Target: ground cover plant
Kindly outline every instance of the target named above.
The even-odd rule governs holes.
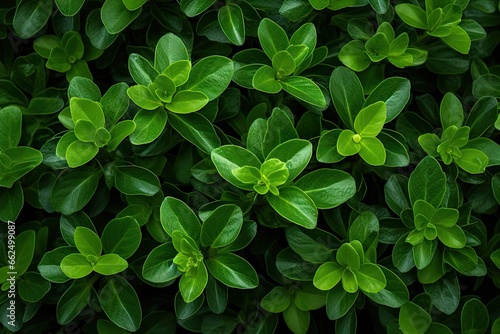
[[[500,51],[500,1],[494,0],[69,0],[1,0],[0,9],[0,311],[1,333],[40,333],[287,333],[500,333]]]

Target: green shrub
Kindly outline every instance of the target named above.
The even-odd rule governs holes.
[[[500,2],[496,0],[179,0],[3,0],[0,6],[0,212],[1,225],[0,264],[0,320],[3,333],[171,333],[180,332],[227,333],[332,333],[378,332],[411,334],[436,333],[500,333],[500,68],[498,46],[500,42]]]

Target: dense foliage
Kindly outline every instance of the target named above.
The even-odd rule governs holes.
[[[354,333],[358,331],[415,334],[431,333],[500,333],[500,62],[500,1],[494,0],[89,0],[1,0],[0,9],[0,213],[1,227],[0,257],[0,319],[3,333],[170,333],[187,331],[209,333]],[[15,315],[8,309],[15,302]]]

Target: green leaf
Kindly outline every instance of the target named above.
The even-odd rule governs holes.
[[[229,40],[234,44],[240,46],[244,44],[245,38],[245,24],[243,12],[239,6],[235,4],[228,3],[227,5],[219,9],[218,16],[218,20],[221,27],[224,33]]]
[[[497,202],[500,203],[500,173],[496,173],[496,174],[492,176],[491,182],[491,186],[493,191],[493,194]]]
[[[315,287],[321,290],[330,290],[337,285],[340,281],[343,273],[345,269],[344,267],[334,262],[326,262],[319,267],[316,272],[314,276],[313,283]]]
[[[79,252],[85,256],[92,255],[99,257],[102,251],[102,245],[101,241],[99,237],[95,232],[88,228],[81,226],[77,226],[74,233],[74,238],[75,244]]]
[[[426,201],[434,207],[439,207],[444,197],[446,189],[446,176],[438,162],[433,157],[425,157],[417,166],[409,178],[409,195],[412,205],[419,199]]]
[[[171,236],[175,230],[179,230],[190,237],[195,240],[199,240],[201,232],[201,226],[199,220],[191,209],[182,201],[173,197],[166,197],[163,201],[160,208],[160,217],[161,223],[165,231]]]
[[[163,108],[159,108],[151,111],[150,110],[142,109],[135,115],[133,120],[136,125],[134,132],[129,137],[132,144],[137,145],[149,144],[159,137],[166,125],[168,116],[167,112]]]
[[[359,292],[351,293],[346,292],[342,286],[343,285],[338,285],[328,292],[327,296],[326,305],[326,309],[327,315],[330,320],[336,320],[344,316],[353,306],[357,299]]]
[[[66,159],[69,167],[74,168],[81,166],[87,163],[93,159],[97,155],[99,148],[93,143],[78,141],[73,141],[68,147],[66,153]]]
[[[378,138],[370,137],[364,137],[360,142],[360,146],[359,155],[369,164],[373,166],[379,166],[384,164],[386,160],[386,151],[384,146],[382,142]]]
[[[158,72],[162,73],[172,64],[178,61],[185,60],[189,60],[189,55],[186,46],[182,40],[177,36],[172,33],[167,33],[159,39],[155,49],[154,63],[154,67]]]
[[[343,171],[331,169],[318,169],[305,175],[295,182],[295,186],[304,191],[314,202],[318,209],[328,209],[333,208],[345,202],[355,194],[356,190],[355,180],[347,173]]]
[[[484,153],[476,149],[469,148],[460,150],[462,157],[459,159],[455,159],[456,164],[461,168],[467,172],[473,174],[479,174],[483,173],[488,165],[488,160],[489,162],[488,156]]]
[[[280,313],[285,311],[290,305],[291,301],[291,297],[287,289],[281,286],[277,286],[272,289],[260,302],[260,306],[265,310],[272,313]]]
[[[298,308],[295,303],[291,303],[290,307],[283,312],[283,316],[286,323],[292,332],[297,333],[305,333],[309,327],[310,319],[310,311],[303,311]]]
[[[294,223],[309,229],[315,228],[317,222],[318,212],[313,200],[297,187],[288,186],[280,189],[279,196],[276,196],[271,194],[266,196],[266,198],[270,205],[283,217]]]
[[[125,138],[135,131],[136,125],[134,121],[130,120],[126,120],[120,122],[113,127],[109,133],[111,137],[107,145],[107,150],[110,152],[114,151]]]
[[[462,333],[467,334],[479,334],[486,333],[488,328],[489,320],[488,310],[484,304],[479,300],[474,298],[469,300],[464,304],[461,315],[461,325]]]
[[[418,6],[413,5],[409,4],[399,4],[395,6],[395,10],[398,15],[404,22],[410,26],[420,29],[427,30],[427,18],[426,13],[423,9]]]
[[[266,158],[266,161],[274,158],[284,162],[289,172],[288,180],[292,180],[302,172],[310,161],[312,154],[312,145],[309,141],[300,139],[292,139],[278,145],[270,152]]]
[[[142,236],[140,227],[136,220],[133,218],[127,216],[120,218],[116,218],[112,220],[107,224],[102,233],[101,238],[104,252],[107,254],[116,254],[125,259],[126,259],[133,255],[140,245]]]
[[[267,65],[263,65],[256,71],[252,79],[252,85],[255,89],[271,94],[275,94],[281,91],[282,87],[280,83],[276,78],[276,74],[274,69]]]
[[[398,132],[388,130],[384,130],[377,137],[381,142],[385,149],[386,155],[386,159],[383,166],[390,167],[404,167],[409,165],[410,161],[409,153],[404,140],[403,142],[395,138],[401,138]]]
[[[327,131],[323,133],[319,140],[318,145],[316,152],[316,158],[319,162],[328,163],[334,163],[342,160],[345,157],[339,153],[337,148],[338,140],[340,134],[344,130],[336,129],[332,129],[334,130]]]
[[[11,221],[16,221],[24,205],[24,194],[20,182],[15,182],[11,188],[2,188],[2,191],[0,193],[0,203],[2,203],[2,207],[0,207],[0,221],[6,222]]]
[[[174,248],[171,242],[167,242],[158,246],[151,251],[145,261],[142,270],[143,277],[147,280],[154,283],[165,283],[175,279],[182,274],[177,268],[177,267],[173,262],[173,258],[177,255],[177,251]]]
[[[135,195],[154,196],[160,189],[160,183],[158,177],[148,169],[139,166],[129,165],[122,166],[117,166],[115,172],[114,186],[122,193],[128,195]]]
[[[75,253],[77,250],[73,247],[66,246],[62,246],[55,249],[44,254],[37,267],[38,270],[43,277],[47,280],[51,282],[58,283],[64,283],[70,279],[65,275],[60,266],[61,262],[67,255]]]
[[[142,318],[142,311],[140,302],[136,292],[127,280],[120,276],[112,276],[104,287],[100,290],[98,297],[103,310],[111,321],[121,328],[132,332],[137,331],[140,326]]]
[[[71,322],[88,304],[90,300],[92,285],[88,283],[85,279],[80,279],[74,281],[71,285],[64,293],[60,298],[57,304],[57,308],[56,312],[57,318],[57,322],[61,325],[65,325]]]
[[[380,101],[385,102],[386,108],[386,117],[385,121],[386,123],[392,120],[398,116],[404,108],[408,102],[410,97],[410,90],[411,86],[410,82],[407,78],[397,77],[390,77],[379,83],[373,90],[364,102],[363,107],[364,108],[376,102]]]
[[[139,85],[146,86],[146,87],[150,84],[154,82],[159,73],[151,64],[147,59],[140,55],[135,53],[131,53],[129,57],[128,62],[128,68],[131,75],[134,81]]]
[[[23,39],[27,39],[33,36],[45,26],[52,13],[53,4],[51,0],[22,0],[17,4],[12,24],[17,36]]]
[[[443,98],[440,105],[440,118],[443,129],[446,129],[452,125],[454,125],[457,127],[461,127],[463,123],[464,117],[463,109],[462,104],[455,94],[448,92]]]
[[[265,17],[260,23],[258,27],[258,37],[263,50],[270,59],[272,59],[274,55],[280,51],[287,49],[289,45],[289,41],[288,37],[282,27],[273,21]]]
[[[171,113],[169,119],[169,121],[173,128],[189,141],[195,145],[204,152],[209,153],[220,146],[221,142],[211,122],[202,115],[198,113],[184,114],[179,114]]]
[[[199,297],[203,292],[207,284],[208,280],[208,273],[205,264],[201,263],[196,267],[192,267],[189,272],[184,274],[181,278],[179,282],[179,290],[185,302],[189,303],[193,301]]]
[[[418,269],[422,269],[429,265],[432,259],[437,248],[437,243],[436,239],[430,241],[424,238],[421,242],[417,244],[412,246],[413,253],[413,257],[416,265]]]
[[[60,264],[61,269],[64,274],[68,277],[72,279],[78,279],[86,276],[90,274],[93,270],[91,263],[87,259],[85,255],[74,253],[76,254],[70,254],[63,258]]]
[[[384,59],[389,55],[390,49],[390,44],[387,37],[384,33],[378,32],[369,39],[365,44],[366,53],[370,59],[374,62],[378,62]]]
[[[359,72],[366,70],[371,64],[371,60],[365,51],[365,46],[363,42],[359,40],[353,40],[343,46],[338,55],[340,61],[346,66],[350,69]],[[332,95],[334,93],[330,91]]]
[[[63,15],[68,16],[73,16],[79,12],[85,1],[86,0],[55,0],[55,2],[59,10]]]
[[[369,2],[371,6],[377,13],[378,14],[385,14],[388,10],[390,7],[390,1],[388,0],[371,0],[367,1]]]
[[[219,174],[226,180],[238,188],[253,192],[253,185],[244,183],[237,179],[232,172],[235,168],[246,166],[253,166],[260,170],[261,163],[257,157],[251,152],[241,147],[233,145],[224,145],[211,151],[211,158]]]
[[[459,282],[455,274],[447,274],[437,281],[435,283],[423,285],[425,292],[429,294],[432,300],[432,304],[440,311],[446,314],[450,315],[455,312],[459,305],[461,292]]]
[[[354,129],[354,120],[364,104],[364,95],[361,83],[355,73],[344,67],[337,67],[332,73],[329,83],[329,89],[334,106],[343,122],[345,124],[351,129]]]
[[[191,69],[191,62],[188,60],[179,60],[174,62],[167,67],[162,73],[171,79],[175,83],[176,87],[180,86],[187,82]]]
[[[425,333],[431,324],[432,320],[430,315],[422,308],[418,305],[412,302],[408,302],[400,308],[399,317],[399,326],[401,330],[405,333],[412,334],[421,334]]]
[[[102,275],[114,275],[123,271],[128,267],[128,262],[117,254],[106,254],[99,257],[99,258],[93,267],[94,271]]]
[[[217,207],[205,220],[202,226],[200,239],[202,246],[216,248],[220,248],[228,245],[236,239],[241,229],[243,221],[243,217],[241,209],[237,206],[232,204],[227,204]]]
[[[380,101],[367,106],[360,110],[356,117],[354,121],[354,128],[357,133],[364,139],[366,137],[374,137],[379,134],[385,122],[386,118],[386,105],[384,102]]]
[[[214,0],[181,0],[180,3],[181,10],[189,17],[193,17],[198,15],[210,7],[216,1]]]
[[[370,263],[366,263],[361,265],[361,266],[358,270],[354,272],[359,287],[363,292],[374,293],[380,292],[382,290],[386,287],[387,281],[383,272],[377,265]]]
[[[229,287],[241,289],[251,289],[256,288],[259,282],[257,274],[252,266],[244,259],[232,253],[221,253],[205,260],[205,264],[212,275],[218,280]]]
[[[132,11],[133,10],[140,8],[143,4],[147,2],[147,0],[123,0],[124,5],[128,8],[127,9]]]
[[[490,96],[486,97],[482,97],[475,103],[470,112],[464,125],[470,127],[469,139],[471,139],[479,137],[489,129],[496,120],[498,114],[497,99]]]
[[[50,282],[44,279],[39,273],[33,272],[28,272],[23,275],[22,279],[18,283],[19,295],[21,299],[27,302],[35,303],[41,300],[49,291],[51,287]]]
[[[409,293],[407,288],[404,282],[393,272],[379,265],[378,267],[381,269],[386,279],[387,284],[386,284],[384,289],[376,293],[369,293],[365,292],[365,295],[374,301],[378,304],[387,306],[395,308],[399,308],[404,304],[409,301]]]
[[[451,30],[451,34],[447,36],[440,38],[443,42],[453,49],[463,54],[468,54],[471,46],[471,41],[469,36],[464,29],[457,25],[458,26],[448,27]]]
[[[81,168],[63,173],[57,178],[52,191],[50,201],[54,210],[65,215],[69,215],[82,209],[90,200],[97,189],[100,174],[89,168]]]
[[[288,93],[300,100],[321,108],[324,108],[326,105],[326,101],[322,92],[320,88],[310,79],[305,77],[297,76],[293,76],[284,78],[280,81],[282,88]]]
[[[362,146],[359,143],[361,137],[353,132],[353,131],[346,129],[341,132],[338,138],[337,147],[338,153],[344,156],[350,156],[355,154],[359,152]],[[359,141],[357,142],[355,141],[355,137]]]
[[[1,109],[0,116],[0,153],[7,149],[17,147],[21,138],[22,122],[22,115],[21,111],[18,107],[14,106],[11,106]]]
[[[96,128],[105,127],[105,118],[104,113],[100,104],[91,100],[80,98],[74,97],[70,99],[70,104],[71,116],[74,123],[75,123],[79,120],[84,120],[92,122]]]
[[[205,94],[209,99],[209,101],[213,100],[225,91],[232,79],[234,68],[232,60],[228,58],[220,56],[210,56],[202,59],[195,63],[191,70],[187,83],[183,86],[183,90],[199,91]]]
[[[117,34],[123,30],[137,18],[141,12],[141,8],[132,11],[128,10],[124,4],[122,0],[106,0],[101,9],[101,19],[107,31],[111,34]]]
[[[132,101],[138,106],[144,109],[149,110],[154,110],[159,107],[163,105],[162,101],[155,95],[145,86],[140,85],[136,85],[128,88],[127,90],[127,94]]]

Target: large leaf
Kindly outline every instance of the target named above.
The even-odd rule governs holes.
[[[136,292],[127,280],[120,276],[112,276],[99,293],[99,300],[103,310],[111,321],[112,321],[121,328],[125,329],[132,332],[137,331],[141,323],[142,317],[142,311],[140,302]]]
[[[208,258],[205,262],[206,265],[211,274],[218,280],[229,287],[243,289],[251,289],[257,287],[259,281],[254,268],[244,259],[232,253],[222,253],[215,256]]]
[[[220,9],[218,13],[218,20],[225,35],[233,44],[241,46],[245,40],[245,27],[244,16],[242,11],[240,7],[235,4],[229,3]]]
[[[220,146],[221,142],[211,122],[205,117],[199,113],[181,114],[171,113],[169,116],[169,121],[173,128],[189,141],[195,145],[201,150],[207,153],[211,153],[216,148]]]
[[[234,70],[233,63],[229,58],[218,56],[210,56],[204,58],[199,61],[192,67],[188,81],[182,88],[186,90],[197,91],[204,93],[208,97],[210,101],[218,97],[228,86],[231,81]]]
[[[225,145],[215,149],[211,153],[211,158],[217,170],[222,177],[232,184],[239,188],[250,191],[253,191],[253,184],[246,184],[242,182],[233,175],[232,171],[239,167],[250,166],[260,169],[261,163],[257,157],[251,152],[241,147],[233,145]]]
[[[160,189],[160,184],[157,176],[149,170],[142,167],[131,165],[126,165],[122,166],[117,166],[115,172],[114,186],[122,193],[128,195],[137,195],[154,196]]]
[[[128,216],[120,218],[116,218],[110,221],[103,230],[101,238],[104,253],[109,254],[116,254],[125,259],[126,259],[133,255],[141,243],[142,234],[139,225],[135,219]]]
[[[419,199],[424,200],[436,208],[441,204],[446,190],[446,176],[436,159],[428,156],[423,159],[420,162],[412,173],[409,179],[409,195],[412,205]]]
[[[127,9],[122,0],[106,0],[102,7],[101,12],[101,18],[107,31],[111,34],[116,34],[122,31],[140,15],[141,9],[137,9],[131,11]]]
[[[17,5],[14,17],[12,23],[15,31],[18,36],[23,39],[28,39],[34,35],[44,27],[52,13],[53,5],[52,0],[22,0]]]
[[[10,148],[17,147],[21,137],[22,115],[21,111],[18,107],[11,106],[1,109],[0,116],[0,153]]]
[[[381,101],[385,102],[386,106],[386,117],[385,122],[388,122],[396,118],[403,109],[409,100],[410,96],[410,91],[411,85],[408,79],[400,77],[390,77],[379,83],[367,98],[363,105],[365,107],[376,102]]]
[[[160,208],[160,217],[161,223],[165,231],[171,236],[176,229],[184,233],[196,241],[199,239],[201,232],[201,226],[199,220],[191,209],[182,201],[173,197],[166,197],[163,201]]]
[[[65,215],[69,215],[82,209],[90,200],[97,189],[100,173],[90,168],[81,168],[68,171],[63,173],[57,178],[52,191],[50,201],[54,210],[58,211]]]
[[[211,213],[205,220],[202,226],[201,235],[201,244],[206,247],[209,246],[213,248],[220,248],[228,245],[236,239],[241,229],[243,221],[242,211],[238,206],[230,204],[220,206]]]
[[[316,227],[318,212],[313,200],[299,188],[291,186],[288,186],[280,189],[279,195],[277,196],[270,194],[265,197],[269,203],[280,215],[294,223],[309,229],[312,229]]]
[[[356,190],[356,186],[354,178],[347,173],[339,170],[329,169],[319,169],[305,175],[297,181],[294,185],[304,191],[314,202],[318,209],[326,209],[333,208],[345,202],[355,194]]]
[[[72,284],[65,292],[58,301],[56,310],[57,320],[60,325],[65,325],[69,323],[86,307],[89,302],[91,294],[92,285],[89,284],[86,279],[78,279],[80,280],[75,280]]]
[[[329,84],[329,90],[336,110],[344,124],[351,129],[354,129],[354,120],[365,102],[363,90],[361,83],[355,73],[347,68],[343,67],[338,67],[331,73]]]

